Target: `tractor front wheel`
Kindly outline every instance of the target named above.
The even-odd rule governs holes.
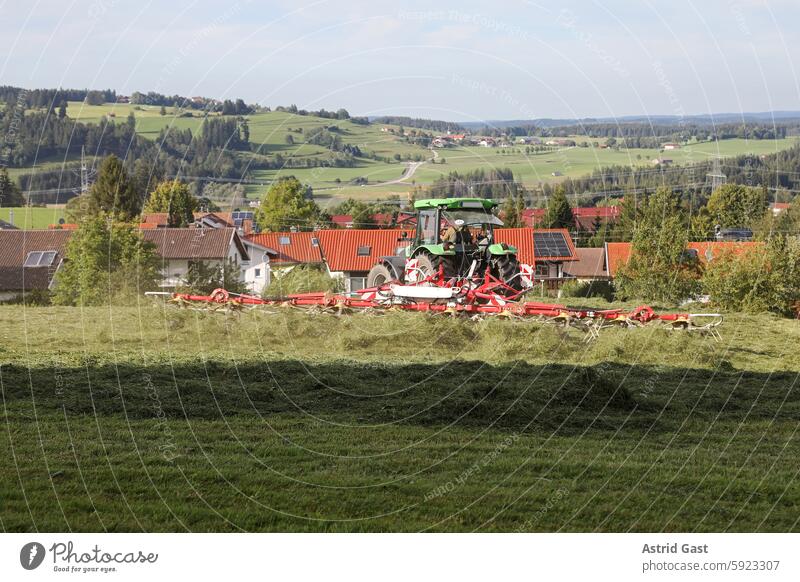
[[[501,255],[492,258],[493,275],[499,279],[508,286],[518,292],[522,290],[522,283],[519,264],[515,255]]]
[[[435,279],[438,275],[440,266],[444,266],[444,278],[448,279],[456,276],[455,269],[453,262],[452,257],[448,256],[433,255],[428,253],[421,253],[415,257],[417,260],[417,266],[420,272],[418,276],[418,280],[424,279],[432,275]]]
[[[394,279],[393,275],[389,268],[384,264],[376,264],[369,272],[366,285],[368,288],[379,287],[388,283]]]

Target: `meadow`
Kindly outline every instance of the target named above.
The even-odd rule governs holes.
[[[0,220],[13,223],[17,228],[26,229],[46,229],[49,225],[58,223],[59,219],[64,218],[64,211],[63,207],[39,207],[28,206],[24,207],[0,207]]]
[[[722,329],[723,340],[654,328],[609,331],[589,344],[581,333],[541,323],[489,319],[476,322],[403,313],[341,317],[279,309],[227,314],[179,309],[143,299],[137,306],[104,308],[0,307],[0,395],[2,399],[0,525],[4,531],[761,531],[800,530],[800,490],[797,462],[800,403],[796,386],[800,365],[798,322],[765,315],[729,315]]]

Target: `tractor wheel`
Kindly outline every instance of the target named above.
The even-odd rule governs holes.
[[[452,257],[446,256],[433,255],[428,253],[421,253],[415,257],[420,271],[420,279],[426,278],[432,275],[437,276],[440,265],[444,265],[444,274],[445,278],[450,278],[456,276],[456,271]]]
[[[379,287],[394,280],[393,274],[387,266],[383,264],[376,264],[370,271],[368,275],[366,285],[368,288]]]
[[[522,290],[522,281],[519,275],[520,271],[519,264],[515,255],[502,255],[494,257],[492,261],[493,273],[495,276],[517,292]]]

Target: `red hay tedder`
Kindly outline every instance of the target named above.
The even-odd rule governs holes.
[[[707,333],[715,339],[722,339],[717,329],[723,319],[721,314],[657,313],[649,306],[640,306],[630,311],[619,309],[601,310],[519,300],[523,293],[512,288],[494,276],[488,267],[481,277],[447,279],[441,266],[437,272],[411,284],[405,284],[395,281],[349,293],[313,292],[270,298],[230,293],[224,289],[216,289],[209,296],[178,293],[148,293],[148,295],[170,295],[172,302],[184,307],[201,305],[214,310],[235,311],[258,306],[282,306],[340,314],[355,311],[403,310],[445,315],[473,317],[494,316],[513,318],[531,318],[580,329],[588,333],[587,341],[596,338],[601,330],[608,327],[639,327],[657,322],[669,328]]]

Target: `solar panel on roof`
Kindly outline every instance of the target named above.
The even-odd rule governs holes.
[[[254,212],[250,211],[235,211],[231,213],[231,217],[234,221],[239,220],[252,220],[254,216]]]
[[[570,249],[563,232],[534,232],[534,247],[535,255],[541,257],[567,257],[571,255]]]

